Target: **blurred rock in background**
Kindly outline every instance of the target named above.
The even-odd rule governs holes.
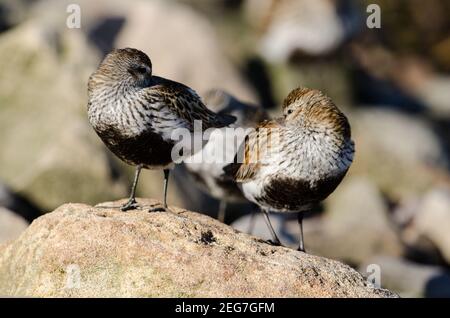
[[[27,198],[15,193],[4,184],[0,180],[0,207],[3,207],[15,213],[23,218],[28,222],[32,222],[33,220],[41,215],[41,211],[31,202]]]
[[[32,4],[33,0],[2,0],[0,3],[0,32],[4,31],[12,27],[25,20],[29,14],[29,10],[26,8]]]
[[[437,266],[422,265],[398,258],[385,256],[375,256],[370,259],[364,265],[360,267],[360,271],[363,275],[367,274],[366,269],[371,264],[376,264],[380,266],[381,272],[381,284],[387,288],[397,291],[401,297],[450,297],[450,272],[447,271]]]
[[[448,234],[448,230],[450,227],[450,187],[445,188],[435,188],[428,191],[422,198],[412,218],[408,227],[408,239],[412,241],[418,241],[421,239],[425,239],[432,243],[431,244],[437,248],[447,263],[450,264],[450,237]]]
[[[357,146],[354,162],[350,171],[350,175],[359,174],[367,174],[388,197],[391,201],[397,201],[406,196],[423,194],[429,187],[443,178],[442,174],[446,173],[449,161],[447,152],[442,146],[439,138],[435,133],[430,125],[420,118],[410,115],[391,110],[372,108],[360,110],[350,113],[350,120],[355,143]]]
[[[64,201],[90,201],[112,196],[119,197],[125,195],[125,187],[117,179],[108,159],[109,155],[91,132],[84,113],[86,90],[86,80],[98,60],[98,55],[87,44],[82,35],[63,27],[55,21],[49,19],[43,14],[35,18],[31,19],[5,32],[0,35],[0,48],[2,55],[0,62],[3,76],[0,81],[0,143],[2,147],[0,158],[2,177],[8,185],[31,200],[44,210],[48,210]]]
[[[187,6],[169,1],[136,1],[136,5],[130,5],[130,10],[125,16],[125,23],[115,42],[115,47],[138,47],[149,55],[154,66],[153,71],[156,75],[160,74],[166,77],[186,84],[196,89],[202,95],[212,87],[219,87],[230,92],[239,99],[249,102],[254,101],[255,97],[249,86],[239,74],[237,70],[224,54],[222,46],[227,45],[221,41],[210,22],[198,12]]]
[[[6,242],[11,241],[19,237],[20,234],[28,227],[29,223],[24,219],[12,211],[0,206],[0,245]]]
[[[272,62],[285,62],[295,54],[303,54],[313,56],[325,56],[339,48],[361,22],[359,12],[351,1],[337,1],[319,0],[315,1],[303,0],[248,0],[246,4],[245,10],[248,21],[257,31],[260,35],[259,49],[262,56]]]

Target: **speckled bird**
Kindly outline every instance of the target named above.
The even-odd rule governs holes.
[[[242,184],[243,192],[247,199],[259,205],[271,230],[272,235],[276,243],[281,244],[270,223],[269,211],[284,213],[298,213],[298,218],[300,229],[300,239],[299,250],[304,252],[303,230],[302,223],[304,212],[309,210],[332,193],[344,177],[352,162],[354,153],[354,143],[351,139],[351,132],[349,123],[346,117],[337,107],[330,98],[319,91],[306,88],[297,88],[291,92],[283,102],[283,116],[277,119],[261,123],[256,130],[249,134],[243,144],[242,159],[236,158],[237,162],[227,166],[225,170],[234,175],[236,181]]]
[[[199,186],[203,191],[216,199],[220,202],[218,214],[218,219],[224,223],[226,207],[228,203],[241,203],[248,202],[244,196],[239,186],[232,178],[232,176],[226,174],[222,168],[232,161],[227,162],[221,158],[215,158],[221,155],[214,152],[217,144],[225,145],[223,154],[227,153],[228,157],[233,159],[237,151],[234,144],[237,137],[232,134],[225,134],[222,128],[221,131],[214,132],[210,137],[208,142],[202,149],[202,151],[195,154],[193,159],[200,156],[199,162],[187,162],[186,167],[189,172],[194,178]],[[263,108],[256,105],[242,102],[227,92],[219,89],[212,89],[207,92],[204,97],[205,104],[211,109],[220,114],[227,114],[237,117],[236,122],[230,125],[230,128],[252,128],[269,117]]]
[[[179,128],[185,128],[192,132],[194,125],[194,120],[201,120],[203,129],[214,127],[223,127],[233,122],[236,118],[226,115],[218,115],[207,108],[194,90],[182,84],[152,74],[152,64],[150,58],[143,52],[132,48],[114,49],[105,57],[95,72],[90,76],[88,84],[88,103],[87,108],[89,121],[100,138],[111,151],[123,161],[136,167],[135,175],[128,202],[121,207],[123,211],[136,208],[135,192],[141,169],[164,169],[164,210],[167,209],[167,188],[170,169],[174,166],[171,154],[175,141],[171,139],[172,131]]]

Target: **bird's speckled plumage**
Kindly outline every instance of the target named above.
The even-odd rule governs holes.
[[[169,170],[173,165],[172,151],[175,141],[171,138],[174,130],[183,128],[193,132],[194,128],[194,120],[202,120],[202,130],[213,127],[223,127],[233,122],[235,118],[231,116],[220,115],[208,110],[194,90],[180,83],[152,75],[152,63],[146,54],[136,49],[126,48],[114,50],[105,57],[96,71],[90,76],[88,84],[88,95],[89,99],[87,108],[89,121],[98,135],[109,149],[122,160],[131,165],[136,166],[136,172],[129,201],[121,208],[125,211],[136,206],[135,191],[141,168],[154,169],[164,169],[165,182],[164,187],[164,207],[167,208],[166,199]]]
[[[335,105],[332,100],[319,91],[305,88],[299,88],[294,90],[288,95],[283,104],[283,117],[261,123],[254,132],[248,135],[244,144],[242,163],[234,163],[224,168],[229,173],[233,173],[236,180],[242,184],[242,188],[246,198],[265,209],[280,212],[299,212],[307,210],[328,196],[337,186],[345,175],[351,164],[354,152],[354,144],[351,138],[350,126],[345,116]]]
[[[193,132],[194,120],[201,120],[203,129],[214,127],[223,127],[234,121],[233,117],[219,115],[209,110],[194,91],[183,84],[152,75],[152,64],[147,55],[136,49],[127,48],[114,50],[107,55],[97,70],[91,75],[88,85],[89,100],[88,105],[88,116],[91,123],[97,133],[110,150],[123,160],[132,165],[142,165],[146,168],[152,169],[170,166],[172,162],[171,151],[174,141],[170,138],[173,130],[179,128],[186,128]]]

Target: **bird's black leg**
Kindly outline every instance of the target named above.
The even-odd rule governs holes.
[[[220,200],[219,205],[218,216],[217,218],[220,222],[224,223],[225,219],[225,215],[227,206],[227,202],[223,200]]]
[[[299,212],[298,215],[298,222],[300,230],[300,235],[298,251],[305,252],[304,244],[303,229],[303,212]]]
[[[160,212],[167,211],[167,195],[169,176],[170,171],[169,169],[165,169],[163,170],[164,174],[164,186],[163,193],[164,191],[163,198],[163,208],[159,207],[151,209],[150,208],[150,212]]]
[[[276,245],[282,246],[281,242],[276,234],[275,230],[274,230],[272,225],[270,221],[269,214],[270,213],[266,210],[262,209],[262,211],[264,215],[266,223],[271,233],[273,240],[272,244]]]
[[[142,165],[141,165],[136,166],[136,167],[134,179],[132,186],[130,195],[129,199],[121,208],[122,211],[126,211],[134,209],[138,206],[136,201],[135,198],[135,194],[138,181],[139,177],[142,167]]]
[[[164,209],[167,209],[167,192],[168,188],[169,176],[170,170],[168,169],[164,169],[164,203]]]

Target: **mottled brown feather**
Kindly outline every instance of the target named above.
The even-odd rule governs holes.
[[[191,130],[193,128],[194,120],[201,120],[203,129],[214,127],[220,128],[228,125],[232,123],[237,119],[234,116],[225,114],[217,114],[208,109],[197,94],[190,88],[180,83],[155,76],[153,76],[153,84],[150,88],[150,93],[151,97],[159,100],[165,104],[180,118],[186,121],[189,125]]]
[[[235,179],[239,182],[245,182],[254,178],[257,174],[259,169],[263,163],[261,161],[261,155],[263,151],[269,151],[272,144],[270,141],[276,129],[280,127],[280,120],[271,120],[269,121],[264,121],[259,124],[253,132],[246,136],[244,144],[244,149],[242,161],[235,173]]]

